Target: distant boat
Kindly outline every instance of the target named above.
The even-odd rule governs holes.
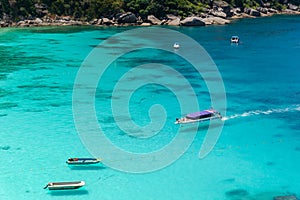
[[[95,164],[101,162],[101,159],[97,158],[70,158],[65,162],[68,164]]]
[[[175,42],[173,46],[174,49],[179,49],[180,47],[179,43],[177,42]]]
[[[232,36],[231,39],[231,43],[235,43],[238,44],[239,42],[239,37],[237,36]]]
[[[50,190],[64,190],[73,189],[77,189],[85,185],[85,182],[83,181],[75,181],[71,182],[49,182],[44,188],[44,189],[48,188]]]
[[[222,119],[222,118],[221,114],[217,111],[213,109],[208,109],[210,110],[205,110],[189,114],[184,117],[180,118],[181,119],[176,118],[175,124],[183,124],[196,122],[200,122],[213,119],[218,119],[216,118]]]

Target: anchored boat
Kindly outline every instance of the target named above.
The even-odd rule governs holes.
[[[238,44],[239,42],[239,37],[237,36],[232,36],[231,39],[231,43],[233,43]]]
[[[177,42],[175,42],[173,46],[174,49],[179,49],[180,48],[180,44]]]
[[[65,162],[68,164],[95,164],[101,162],[101,159],[97,158],[70,158]]]
[[[199,122],[214,119],[218,119],[216,118],[222,119],[221,113],[213,109],[208,109],[210,110],[205,110],[189,114],[184,117],[180,118],[181,119],[176,118],[175,124],[184,124],[188,123]]]
[[[71,182],[49,182],[44,188],[44,189],[48,188],[50,190],[64,190],[73,189],[77,189],[85,185],[85,182],[83,181],[75,181]]]

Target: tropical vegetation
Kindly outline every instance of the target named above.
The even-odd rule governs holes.
[[[173,14],[185,17],[194,14],[199,14],[212,6],[214,0],[0,0],[0,18],[8,18],[12,20],[19,20],[31,18],[40,17],[47,15],[69,16],[75,19],[88,20],[96,18],[106,17],[111,18],[115,16],[116,14],[129,11],[143,18],[144,18],[148,15],[152,14],[158,17],[163,17],[167,14]],[[300,5],[300,0],[224,0],[230,5],[234,7],[239,7],[242,9],[248,7],[257,7],[268,4],[268,5],[277,9],[282,9],[289,3],[296,5]]]

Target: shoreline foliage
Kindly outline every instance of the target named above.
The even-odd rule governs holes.
[[[42,17],[46,15],[55,16],[69,16],[72,18],[82,20],[88,20],[105,17],[112,18],[116,16],[118,13],[131,12],[144,19],[149,15],[154,15],[159,18],[163,18],[168,14],[173,14],[179,16],[185,17],[193,15],[198,15],[212,8],[214,0],[0,0],[0,19],[8,19],[14,21],[29,19],[33,19],[37,17]],[[263,7],[267,5],[278,10],[282,10],[286,8],[289,3],[298,6],[300,5],[300,0],[224,0],[232,7],[239,7],[243,10],[245,8],[250,8]]]

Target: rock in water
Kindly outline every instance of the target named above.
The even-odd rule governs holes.
[[[186,18],[179,23],[183,26],[205,26],[205,21],[204,23],[200,17],[188,17]]]
[[[234,190],[227,191],[225,194],[227,194],[225,195],[231,198],[241,198],[247,196],[248,196],[249,193],[247,193],[249,192],[243,189],[236,189]]]
[[[204,23],[208,25],[215,24],[222,25],[230,23],[230,21],[219,17],[214,17],[210,16],[208,17],[203,19],[203,21],[206,22]]]
[[[10,146],[6,145],[7,146],[2,146],[1,149],[4,150],[9,150],[10,148]]]
[[[135,16],[136,15],[130,12],[126,12],[128,13],[125,13],[121,15],[120,16],[117,21],[119,23],[136,23],[137,21],[137,17]]]
[[[180,24],[180,18],[176,16],[169,14],[167,16],[168,20],[167,24],[171,26],[179,26]]]
[[[149,15],[147,18],[147,19],[151,24],[156,25],[161,25],[162,23],[162,21],[157,18],[153,15]]]
[[[112,22],[111,20],[107,18],[103,18],[102,20],[102,24],[106,25],[110,25],[113,24],[113,20]]]
[[[297,200],[297,197],[293,195],[289,195],[287,196],[277,196],[272,199],[276,200]]]

